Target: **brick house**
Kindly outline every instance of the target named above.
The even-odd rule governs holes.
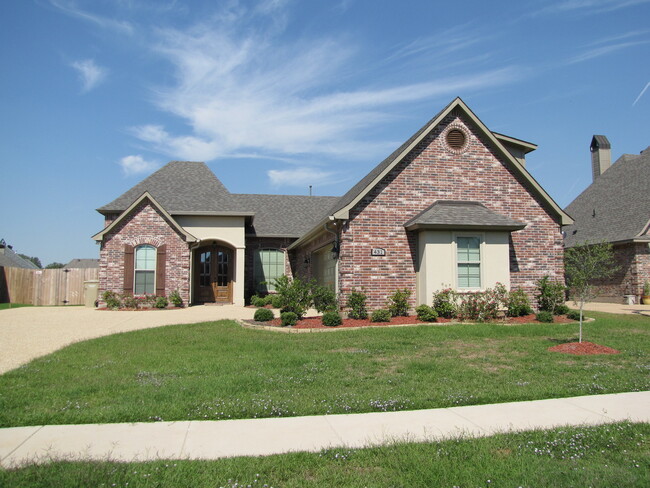
[[[565,209],[576,221],[565,229],[565,246],[569,248],[587,243],[607,242],[612,244],[618,268],[617,272],[609,279],[598,283],[597,287],[598,301],[621,303],[626,295],[634,295],[638,304],[645,280],[650,282],[650,146],[638,155],[624,154],[615,163],[611,165],[611,144],[605,135],[594,135],[590,146],[593,182]]]
[[[98,209],[105,218],[105,228],[93,237],[100,243],[100,290],[168,294],[177,289],[186,303],[224,302],[243,304],[246,295],[273,290],[268,280],[283,274],[315,279],[345,296],[355,289],[364,288],[372,308],[380,307],[398,287],[412,290],[411,304],[430,303],[433,291],[450,286],[460,290],[480,290],[499,283],[533,292],[535,281],[545,274],[563,280],[561,226],[573,222],[525,169],[525,155],[536,148],[534,144],[490,131],[458,97],[341,197],[231,194],[203,163],[171,162],[112,202]]]

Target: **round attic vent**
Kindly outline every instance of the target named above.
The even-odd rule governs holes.
[[[456,150],[461,150],[464,146],[466,142],[466,137],[464,132],[459,129],[454,128],[447,132],[446,141],[449,147]]]

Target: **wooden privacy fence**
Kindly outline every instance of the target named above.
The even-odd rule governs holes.
[[[84,305],[84,282],[98,280],[99,268],[48,269],[38,270],[9,267],[0,267],[0,303],[16,303],[46,306],[61,305]]]

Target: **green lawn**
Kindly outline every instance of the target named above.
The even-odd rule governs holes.
[[[585,326],[585,339],[620,350],[619,355],[574,356],[548,352],[547,347],[576,337],[577,325],[534,324],[515,326],[488,324],[386,328],[307,334],[283,334],[242,328],[230,321],[164,327],[114,335],[75,344],[0,376],[0,427],[30,425],[244,418],[419,409],[642,390],[650,389],[650,318],[592,313],[598,320]]]
[[[30,307],[34,305],[26,304],[6,303],[0,303],[0,311],[14,308],[29,307]]]
[[[426,444],[412,444],[400,443],[384,447],[354,450],[346,449],[331,449],[315,453],[297,453],[264,457],[246,457],[207,461],[161,461],[145,463],[85,462],[58,462],[40,466],[33,465],[17,470],[0,471],[0,486],[41,487],[171,487],[175,488],[296,487],[506,487],[554,487],[569,486],[603,488],[618,486],[645,488],[650,485],[650,424],[631,424],[623,423],[596,427],[568,428],[501,435],[479,439],[452,440]]]

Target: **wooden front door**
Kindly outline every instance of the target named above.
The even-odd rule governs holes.
[[[199,248],[195,253],[196,301],[203,303],[232,303],[232,274],[233,268],[232,255],[232,251],[227,248],[214,245]]]

